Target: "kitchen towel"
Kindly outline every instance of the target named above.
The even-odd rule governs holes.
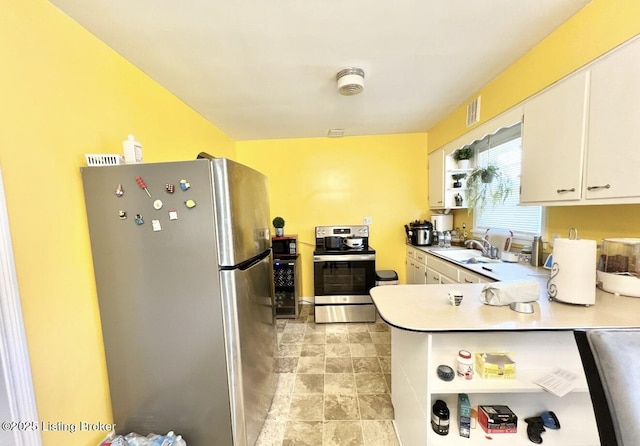
[[[548,296],[554,300],[569,303],[587,305],[595,305],[596,281],[596,240],[558,238],[554,240],[551,274],[547,284]]]
[[[530,302],[538,300],[540,292],[540,287],[538,282],[533,280],[518,280],[516,281],[495,282],[485,285],[482,290],[480,295],[481,301],[485,304],[495,306],[500,306],[509,305],[514,302]]]

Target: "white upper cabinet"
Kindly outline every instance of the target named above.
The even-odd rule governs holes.
[[[445,208],[445,203],[444,173],[445,165],[445,154],[442,148],[428,154],[428,167],[429,181],[428,200],[430,208]]]
[[[640,80],[640,39],[623,47],[594,64],[591,71],[590,107],[588,131],[588,153],[584,196],[588,201],[609,198],[619,198],[640,197],[640,182],[637,177],[640,172]]]
[[[637,146],[640,136],[640,38],[627,43],[530,99],[524,105],[523,149],[520,202],[524,204],[572,205],[640,203],[640,182],[636,177],[640,171],[640,151]]]
[[[528,101],[523,108],[525,114],[522,133],[522,162],[520,203],[535,203],[555,201],[580,200],[582,188],[583,157],[585,145],[586,123],[586,93],[588,78],[587,72],[581,72],[564,80]]]

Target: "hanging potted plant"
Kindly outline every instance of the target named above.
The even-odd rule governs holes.
[[[276,236],[281,237],[284,235],[284,230],[285,220],[281,217],[278,216],[273,219],[273,225],[276,230]]]
[[[453,184],[453,188],[460,188],[462,187],[462,183],[460,180],[464,179],[467,175],[466,173],[455,173],[457,174],[452,174],[452,177],[454,181]]]
[[[467,203],[468,211],[475,210],[482,212],[487,202],[491,202],[494,205],[499,202],[503,202],[510,196],[512,189],[511,180],[505,175],[504,175],[496,165],[491,164],[485,167],[475,167],[467,176],[465,198]]]
[[[469,169],[470,161],[473,157],[474,151],[471,146],[465,146],[456,150],[452,155],[453,159],[457,162],[458,168],[463,169]]]

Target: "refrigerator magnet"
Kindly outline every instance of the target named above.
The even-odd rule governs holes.
[[[172,208],[170,208],[169,211],[169,220],[177,220],[178,218],[178,214],[176,209]]]
[[[186,200],[185,203],[186,207],[190,209],[194,208],[196,206],[196,202],[194,200],[190,199],[188,200]]]
[[[136,224],[138,225],[142,225],[144,222],[143,218],[141,214],[136,214],[135,221]]]
[[[175,190],[175,186],[172,184],[167,183],[165,186],[165,190],[170,194],[173,194]]]
[[[162,208],[163,206],[163,202],[160,200],[158,199],[154,201],[153,205],[154,209],[158,210]]]
[[[122,220],[125,220],[127,218],[127,214],[126,211],[122,210],[121,209],[118,213],[118,218]]]
[[[124,191],[122,187],[122,184],[118,184],[117,188],[115,192],[115,195],[118,197],[122,197],[124,195]]]
[[[185,191],[189,189],[191,187],[189,181],[188,183],[185,179],[181,179],[183,180],[180,180],[180,186],[183,191]]]
[[[161,227],[160,220],[152,220],[152,227],[153,231],[158,232],[156,231],[161,231],[162,228]]]

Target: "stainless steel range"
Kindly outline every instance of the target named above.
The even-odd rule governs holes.
[[[369,294],[370,289],[375,286],[375,252],[369,245],[369,226],[319,226],[315,227],[316,239],[316,246],[314,252],[315,323],[352,322],[374,322],[376,317],[376,310]]]

